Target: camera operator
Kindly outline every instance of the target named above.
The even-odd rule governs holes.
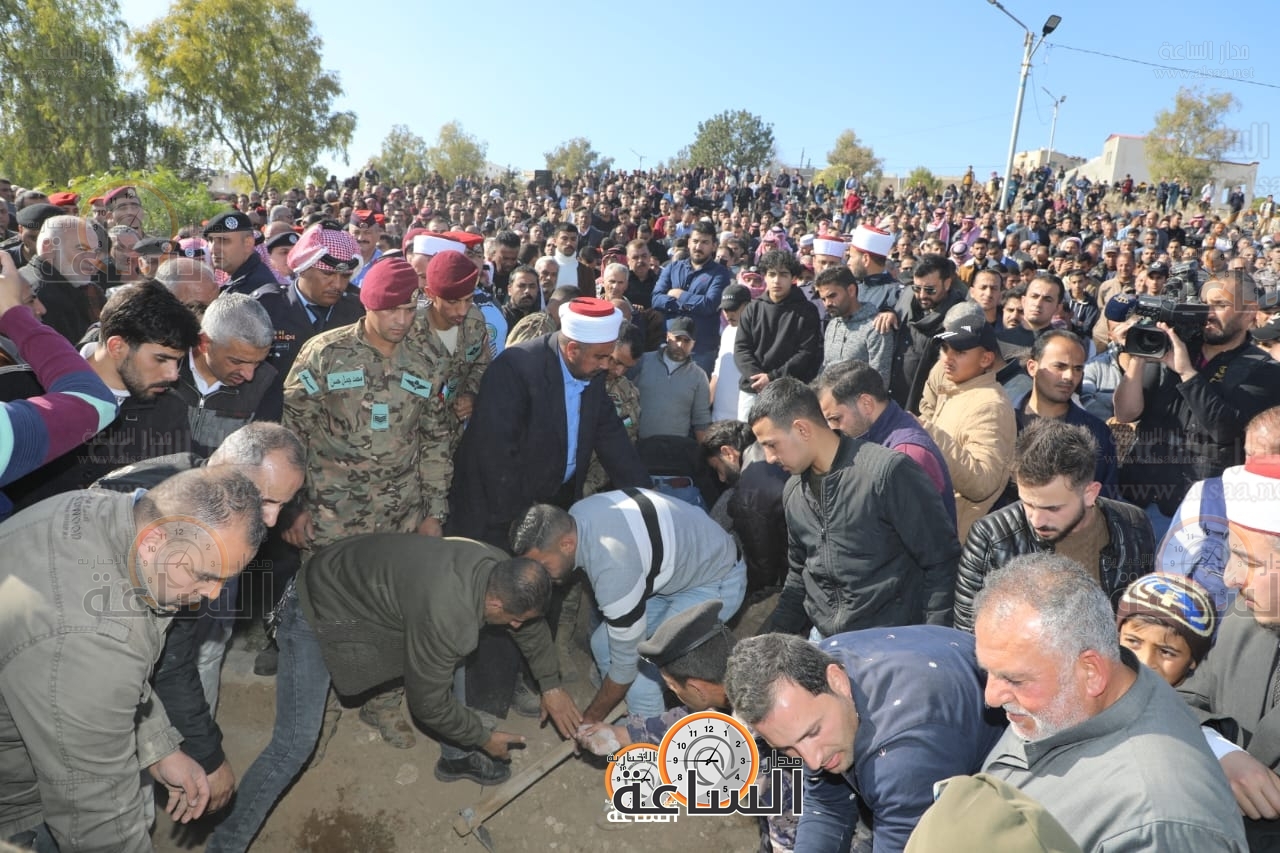
[[[1224,468],[1243,463],[1242,440],[1246,423],[1257,413],[1280,402],[1280,366],[1249,341],[1248,333],[1253,324],[1257,302],[1255,284],[1247,275],[1223,273],[1207,281],[1199,295],[1209,309],[1203,328],[1203,340],[1189,345],[1164,321],[1155,325],[1169,337],[1169,348],[1159,357],[1131,358],[1113,397],[1115,416],[1122,423],[1136,423],[1137,438],[1131,459],[1121,469],[1121,495],[1127,500],[1147,510],[1158,538],[1163,537],[1172,515],[1193,482],[1220,475]],[[1135,320],[1126,320],[1124,334],[1131,332]]]

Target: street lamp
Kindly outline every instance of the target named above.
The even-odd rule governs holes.
[[[1051,133],[1049,143],[1047,159],[1047,165],[1051,166],[1052,156],[1056,131],[1056,124],[1060,105],[1066,100],[1066,95],[1057,98],[1043,86],[1042,89],[1053,101],[1053,110],[1051,126]]]
[[[988,0],[989,3],[997,8],[1024,30],[1024,50],[1010,141],[998,209],[1003,211],[1009,209],[1009,189],[1026,86],[1032,56],[1048,35],[1055,31],[1061,22],[1061,16],[1050,15],[1043,26],[1039,40],[1036,40],[1031,30],[1009,11],[997,0]]]

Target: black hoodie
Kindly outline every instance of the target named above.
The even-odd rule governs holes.
[[[754,394],[750,381],[751,375],[767,372],[771,380],[789,376],[807,383],[815,378],[822,363],[822,330],[817,307],[808,299],[797,284],[779,303],[770,302],[766,295],[749,303],[741,315],[735,341],[734,358],[741,373],[740,390]]]

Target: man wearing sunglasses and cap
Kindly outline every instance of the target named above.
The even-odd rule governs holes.
[[[209,244],[211,264],[217,269],[226,273],[230,279],[223,288],[224,292],[251,295],[265,285],[280,287],[271,269],[261,258],[255,250],[255,240],[256,230],[246,214],[232,210],[217,215],[210,220],[203,230],[203,235]]]

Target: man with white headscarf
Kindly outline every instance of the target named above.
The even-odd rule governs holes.
[[[457,453],[450,512],[450,534],[470,537],[507,548],[510,524],[536,502],[550,503],[566,508],[580,498],[589,460],[595,451],[616,488],[649,486],[649,477],[605,389],[605,375],[623,319],[620,311],[608,301],[584,296],[559,307],[561,331],[509,347],[491,363],[482,380],[474,412]]]

